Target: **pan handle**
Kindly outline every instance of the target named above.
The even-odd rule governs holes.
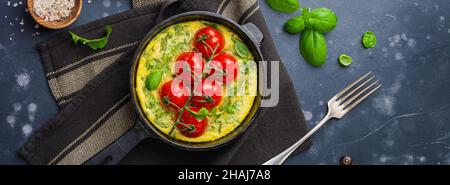
[[[251,23],[247,23],[241,26],[245,29],[245,30],[252,38],[258,45],[259,46],[260,46],[264,38],[264,36],[262,32],[260,30],[255,24]]]
[[[142,124],[138,118],[134,126],[119,138],[108,146],[103,150],[84,163],[87,165],[109,165],[118,164],[123,157],[133,149],[136,145],[142,141],[147,138],[152,138],[156,137],[154,134],[150,133],[143,127],[143,122]]]
[[[169,6],[179,1],[177,0],[167,0],[161,5],[161,9],[157,16],[155,21],[155,25],[159,24],[160,23],[164,20],[164,14],[166,10],[167,10]]]

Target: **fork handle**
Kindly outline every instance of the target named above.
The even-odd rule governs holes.
[[[331,118],[330,115],[330,111],[328,111],[327,115],[312,129],[304,136],[298,141],[285,150],[281,153],[264,163],[263,165],[280,165],[302,144],[309,138],[320,128]]]

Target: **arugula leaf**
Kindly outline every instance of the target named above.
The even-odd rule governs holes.
[[[204,107],[203,107],[197,112],[195,112],[188,108],[186,108],[196,119],[201,120],[205,119],[206,117],[210,115],[210,112]]]
[[[95,39],[87,39],[77,35],[74,33],[70,31],[69,32],[71,35],[73,41],[76,45],[79,41],[80,42],[85,45],[88,45],[91,49],[95,50],[100,49],[106,46],[109,37],[112,32],[112,27],[109,25],[107,25],[105,29],[107,34],[103,38]]]

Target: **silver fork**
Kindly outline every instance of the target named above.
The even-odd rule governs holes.
[[[382,84],[377,80],[373,83],[374,76],[371,71],[350,84],[337,94],[328,101],[328,111],[324,118],[311,130],[304,136],[300,140],[295,143],[278,155],[263,164],[264,165],[281,165],[296,149],[310,137],[329,120],[332,118],[341,119],[345,115],[352,109],[371,94],[378,89]],[[371,82],[368,86],[369,82]]]

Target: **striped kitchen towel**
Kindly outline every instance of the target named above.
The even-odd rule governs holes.
[[[129,72],[132,55],[139,42],[144,36],[159,20],[183,12],[198,10],[208,11],[222,14],[242,24],[252,22],[264,33],[261,49],[265,59],[269,61],[280,61],[273,43],[256,0],[178,0],[132,0],[134,9],[98,20],[71,30],[85,37],[92,38],[103,36],[105,25],[111,25],[113,30],[106,47],[95,51],[81,45],[74,45],[68,33],[62,33],[39,45],[43,63],[50,90],[61,110],[58,114],[33,135],[20,151],[20,155],[31,164],[102,164],[106,161],[110,164],[118,163],[120,159],[106,160],[105,155],[112,143],[124,140],[121,136],[134,126],[137,118],[130,99],[129,88]],[[219,149],[203,152],[183,151],[167,145],[156,139],[150,138],[139,144],[122,160],[120,164],[260,164],[282,151],[306,133],[307,129],[293,86],[285,68],[280,65],[280,100],[277,107],[263,108],[252,127],[235,142]],[[134,146],[124,146],[125,151]],[[311,144],[307,143],[300,150],[304,149]]]

